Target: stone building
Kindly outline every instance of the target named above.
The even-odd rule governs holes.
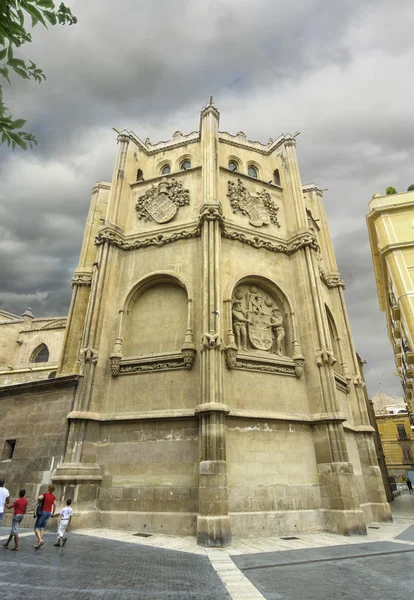
[[[374,195],[369,204],[370,213],[366,216],[379,300],[380,308],[385,314],[389,338],[393,348],[396,365],[400,376],[405,400],[412,412],[414,412],[413,397],[414,369],[414,235],[413,231],[414,217],[414,191],[383,196],[378,193]]]
[[[211,101],[201,112],[200,130],[185,135],[177,131],[169,141],[153,144],[125,131],[118,136],[118,152],[111,182],[101,182],[94,187],[79,264],[72,281],[73,294],[55,379],[8,384],[0,389],[0,401],[9,409],[0,431],[4,441],[15,440],[13,457],[6,460],[6,476],[13,486],[29,477],[34,486],[52,477],[62,497],[73,497],[77,525],[125,528],[130,530],[196,535],[201,545],[227,545],[232,535],[272,535],[323,530],[348,534],[366,534],[366,522],[391,519],[385,495],[343,296],[344,285],[337,267],[319,187],[301,184],[293,136],[284,135],[265,144],[248,140],[243,131],[235,135],[219,132],[219,113]],[[30,413],[50,425],[50,441],[32,446],[30,462],[26,457],[32,438],[26,420],[19,430],[18,411]],[[53,421],[47,419],[54,402],[58,405]]]

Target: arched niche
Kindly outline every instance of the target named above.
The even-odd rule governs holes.
[[[227,347],[226,360],[228,368],[238,368],[242,363],[238,362],[238,357],[246,361],[286,363],[283,368],[279,366],[257,367],[257,370],[282,373],[290,374],[286,364],[290,363],[293,368],[290,373],[298,377],[302,376],[304,359],[301,354],[294,321],[294,314],[290,303],[287,297],[275,283],[265,277],[257,275],[247,275],[236,282],[228,291],[225,301],[225,312],[227,324]]]
[[[168,272],[155,272],[139,280],[131,289],[120,312],[118,334],[110,359],[113,376],[123,372],[132,373],[181,368],[191,369],[194,360],[195,348],[193,341],[192,299],[188,287],[178,274]]]

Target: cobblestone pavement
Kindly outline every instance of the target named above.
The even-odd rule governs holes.
[[[55,535],[47,533],[47,544],[38,551],[33,550],[34,536],[31,530],[21,536],[21,550],[16,553],[0,549],[0,575],[1,597],[8,599],[54,599],[61,596],[69,600],[129,598],[167,600],[189,599],[228,600],[361,600],[399,600],[404,597],[411,597],[414,586],[414,496],[402,494],[392,505],[394,523],[371,523],[367,536],[346,537],[325,532],[293,535],[288,540],[279,537],[235,539],[227,549],[207,549],[197,546],[195,538],[156,534],[145,538],[134,536],[135,532],[104,529],[79,530],[71,536],[65,548],[54,548]],[[1,544],[7,536],[8,528],[2,527],[0,531]]]
[[[45,545],[37,550],[33,549],[35,535],[31,532],[21,536],[19,552],[13,552],[0,546],[0,594],[3,599],[46,600],[60,598],[67,600],[121,599],[192,600],[228,600],[230,597],[207,556],[181,552],[74,534],[70,534],[65,548],[54,548],[56,537],[52,534],[45,534]],[[0,528],[1,543],[4,543],[6,528]]]

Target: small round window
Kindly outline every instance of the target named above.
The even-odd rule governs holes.
[[[236,172],[238,171],[238,166],[236,162],[234,161],[229,161],[228,165],[228,169],[231,171]]]
[[[185,160],[181,165],[181,170],[184,171],[191,169],[191,162],[189,160]]]
[[[171,173],[171,169],[169,165],[166,165],[162,167],[161,173],[162,175],[166,175],[170,173]]]
[[[257,178],[258,176],[257,169],[255,167],[251,166],[249,166],[248,169],[248,174],[250,177]]]

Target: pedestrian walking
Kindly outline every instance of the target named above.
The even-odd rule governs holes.
[[[9,535],[7,542],[3,544],[3,547],[7,549],[9,544],[14,536],[15,547],[10,549],[14,551],[19,551],[19,526],[27,510],[28,502],[26,498],[25,499],[26,490],[22,489],[19,493],[19,498],[12,504],[7,503],[6,506],[9,509],[14,509],[14,513],[12,521],[11,533]]]
[[[1,524],[4,512],[4,507],[8,502],[10,500],[9,495],[9,491],[4,486],[4,480],[0,478],[0,526]]]
[[[64,546],[68,538],[64,536],[67,528],[71,523],[73,511],[71,507],[71,499],[67,499],[65,508],[64,508],[58,513],[52,516],[52,518],[60,516],[61,518],[58,529],[57,536],[57,542],[53,545],[56,547],[60,547],[60,543],[62,540],[62,547]]]
[[[407,482],[406,480],[407,487],[409,491],[409,494],[413,494],[413,488],[411,480],[407,477]]]
[[[43,538],[45,529],[50,517],[54,515],[55,509],[56,498],[53,493],[55,489],[55,485],[51,484],[48,487],[48,491],[38,497],[38,501],[42,503],[42,511],[41,516],[37,517],[34,528],[34,531],[37,538],[37,544],[34,546],[36,550],[41,547],[44,543]]]

